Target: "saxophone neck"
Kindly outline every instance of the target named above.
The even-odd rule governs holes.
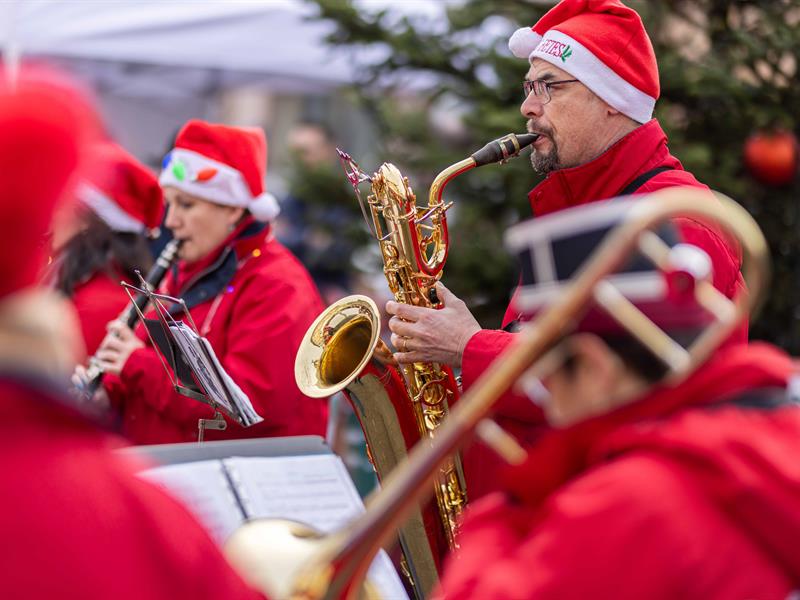
[[[429,206],[435,206],[441,203],[444,189],[451,180],[460,175],[478,166],[474,158],[471,156],[449,166],[440,172],[435,178],[431,185],[429,196]]]
[[[538,134],[516,134],[510,133],[490,142],[483,147],[466,158],[449,166],[438,174],[432,183],[429,196],[429,205],[434,206],[440,203],[444,188],[451,180],[469,170],[478,167],[499,162],[504,162],[519,155],[522,150],[537,140],[539,136]]]

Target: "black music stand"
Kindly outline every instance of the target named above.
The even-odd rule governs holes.
[[[123,281],[122,285],[132,300],[134,294],[142,294],[147,297],[149,305],[155,309],[157,319],[146,318],[137,304],[133,303],[174,389],[180,394],[208,405],[215,411],[211,419],[198,419],[198,442],[203,443],[205,430],[225,430],[228,426],[223,414],[245,428],[263,420],[254,410],[252,414],[243,414],[233,396],[233,392],[225,382],[229,377],[220,372],[221,368],[206,339],[199,334],[195,323],[183,299],[153,292],[139,274],[141,288]],[[175,338],[177,333],[188,329],[199,343],[193,346],[183,345]],[[167,302],[179,307],[179,312],[187,316],[188,326],[182,321],[176,320],[172,313],[162,303]],[[192,352],[192,358],[187,357],[187,350]],[[213,386],[213,390],[205,389]]]

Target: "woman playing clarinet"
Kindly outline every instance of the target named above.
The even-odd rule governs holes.
[[[273,237],[271,223],[278,213],[277,202],[264,189],[267,147],[263,131],[191,120],[179,131],[173,150],[164,158],[160,180],[167,206],[166,226],[181,244],[177,262],[162,284],[161,292],[184,300],[199,333],[209,341],[225,370],[250,399],[263,422],[248,428],[230,422],[226,430],[209,432],[206,439],[324,434],[327,420],[327,401],[303,397],[294,383],[293,366],[295,354],[305,331],[322,308],[320,297],[306,269]],[[114,335],[107,336],[96,355],[106,373],[103,383],[112,403],[121,412],[123,432],[135,443],[187,442],[197,440],[198,420],[212,418],[214,411],[209,406],[177,393],[142,325],[135,332],[117,320],[108,327]]]

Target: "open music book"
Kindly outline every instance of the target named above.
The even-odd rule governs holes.
[[[325,533],[332,532],[363,512],[363,504],[340,458],[331,454],[316,455],[261,457],[236,457],[198,461],[157,467],[141,472],[141,476],[165,488],[184,501],[221,544],[244,520],[265,517],[286,518],[304,522]],[[383,598],[409,600],[404,588],[387,554],[382,551],[374,561],[369,572],[369,578],[378,588]]]
[[[218,413],[222,413],[246,428],[264,420],[256,413],[249,398],[226,372],[207,339],[198,334],[191,315],[183,299],[155,293],[140,276],[142,287],[136,287],[125,282],[121,283],[130,298],[138,316],[143,324],[176,391],[186,396],[210,405],[215,411],[215,419],[199,419],[199,441],[203,440],[203,432],[206,427],[220,430],[225,428],[225,422]],[[133,293],[142,295],[155,311],[157,319],[146,318],[134,298]],[[190,324],[177,320],[162,302],[168,302],[187,318]]]

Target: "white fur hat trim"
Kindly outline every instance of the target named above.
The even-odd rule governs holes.
[[[513,55],[519,58],[523,58],[528,59],[539,43],[543,38],[530,27],[524,27],[515,31],[510,38],[508,44],[509,48]]]

